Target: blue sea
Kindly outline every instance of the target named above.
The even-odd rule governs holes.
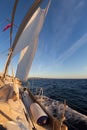
[[[64,100],[65,99],[66,99],[67,105],[73,109],[87,116],[87,79],[43,79],[36,78],[32,79],[29,79],[30,87],[30,88],[33,92],[34,93],[35,93],[36,87],[42,87],[44,90],[44,95],[45,95],[53,99],[63,102]],[[84,123],[83,126],[80,127],[82,127],[81,130],[86,130],[84,129],[83,129]],[[70,130],[74,129],[72,130],[75,130],[75,128],[71,128],[73,129],[70,129]],[[79,130],[81,129],[76,129]]]

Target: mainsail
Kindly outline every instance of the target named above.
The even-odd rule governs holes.
[[[45,9],[42,9],[39,7],[34,14],[30,20],[25,27],[19,39],[15,48],[13,52],[13,56],[20,52],[20,51],[28,45],[32,44],[32,43],[37,36],[38,38],[38,36],[40,32],[44,21],[45,15]]]
[[[24,19],[21,24],[17,33],[11,49],[10,50],[10,51],[7,61],[5,68],[4,75],[6,74],[8,67],[12,57],[13,57],[17,54],[21,52],[18,66],[16,75],[19,79],[24,80],[26,80],[28,75],[29,70],[33,59],[34,57],[35,52],[37,47],[37,43],[39,35],[40,32],[44,22],[45,18],[46,15],[50,4],[50,1],[48,5],[45,9],[40,9],[42,8],[38,5],[41,4],[42,0],[36,0],[32,7],[31,7],[29,11],[26,15]],[[25,63],[26,61],[27,63],[27,64]],[[28,59],[29,56],[29,61]],[[26,67],[23,66],[25,65]],[[22,76],[23,75],[25,76]]]
[[[45,9],[42,9],[39,7],[34,14],[31,19],[27,24],[17,44],[13,53],[13,56],[17,54],[17,53],[21,51],[19,62],[17,69],[16,76],[17,77],[22,80],[25,81],[27,80],[28,74],[33,60],[36,50],[38,43],[37,45],[38,39],[38,37],[41,30],[42,26],[44,22],[45,17],[48,9],[48,5]]]

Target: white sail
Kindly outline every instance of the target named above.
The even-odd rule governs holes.
[[[42,26],[44,22],[45,17],[47,13],[49,5],[46,7],[48,8],[42,9],[39,7],[32,17],[30,21],[27,24],[23,32],[20,37],[16,46],[13,53],[13,56],[17,54],[17,53],[21,51],[19,62],[17,69],[16,76],[20,79],[24,81],[27,80],[28,74],[33,60],[35,52],[36,52],[37,44],[38,39],[40,31],[41,31]]]
[[[13,52],[13,56],[20,52],[20,51],[28,45],[32,44],[33,40],[37,37],[38,37],[38,36],[40,32],[44,21],[47,8],[46,9],[42,9],[39,7],[34,14],[30,20],[27,24],[20,37],[15,48]]]
[[[37,41],[39,40],[37,40],[43,24],[44,22],[44,20],[48,10],[48,7],[45,9],[38,8],[37,10],[34,14],[31,19],[26,26],[21,36],[20,37],[18,42],[14,50],[13,55],[13,56],[17,54],[17,53],[21,51],[20,57],[17,69],[16,76],[17,77],[24,81],[26,81],[28,76],[29,71],[34,57],[34,55],[36,51],[37,45]]]
[[[26,81],[27,79],[28,74],[32,63],[32,58],[33,60],[36,50],[38,41],[36,38],[33,43],[30,45],[29,45],[22,50],[20,56],[19,63],[17,68],[16,77],[20,78],[22,81]]]

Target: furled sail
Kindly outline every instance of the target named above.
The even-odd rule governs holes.
[[[39,7],[34,14],[31,19],[27,24],[23,32],[20,37],[16,46],[13,53],[13,56],[17,54],[17,53],[21,51],[19,62],[17,69],[16,76],[20,79],[24,81],[27,80],[28,74],[33,60],[35,52],[36,52],[38,37],[41,30],[42,26],[44,22],[44,20],[48,10],[48,6],[44,9],[42,9]]]

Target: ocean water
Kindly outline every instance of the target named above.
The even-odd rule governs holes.
[[[87,79],[30,79],[29,82],[30,80],[30,85],[33,92],[35,93],[36,89],[36,87],[43,87],[44,91],[44,95],[45,95],[53,99],[58,100],[63,102],[64,100],[65,99],[66,99],[67,105],[81,113],[87,115]]]
[[[66,99],[67,105],[71,108],[87,116],[87,79],[38,79],[34,78],[36,79],[29,79],[30,86],[30,90],[31,89],[33,93],[36,93],[36,88],[42,87],[44,91],[44,95],[48,96],[49,98],[54,99],[59,101],[64,102],[64,99]],[[87,128],[87,120],[86,123],[81,120],[81,122],[79,121],[73,120],[75,121],[71,122],[72,124],[69,128],[69,130],[86,130]]]

